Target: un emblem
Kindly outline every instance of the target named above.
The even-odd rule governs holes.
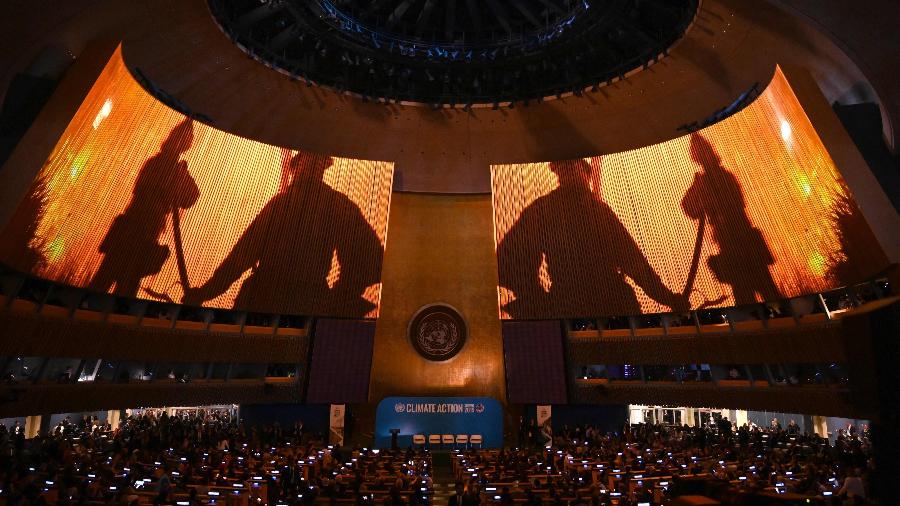
[[[399,402],[395,404],[394,408],[396,413],[403,413],[405,410],[405,405],[402,403]]]
[[[408,330],[411,343],[418,353],[428,360],[437,361],[448,360],[457,354],[464,345],[467,334],[466,325],[461,315],[449,305],[435,304],[423,307],[413,316]]]

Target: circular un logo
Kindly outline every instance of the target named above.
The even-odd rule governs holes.
[[[414,315],[409,327],[409,335],[413,346],[420,355],[429,360],[436,361],[442,361],[450,359],[458,353],[464,345],[467,334],[466,326],[462,316],[454,309],[444,304],[436,304],[423,307]]]
[[[402,403],[399,402],[395,404],[394,408],[396,413],[403,413],[405,410],[405,405]]]

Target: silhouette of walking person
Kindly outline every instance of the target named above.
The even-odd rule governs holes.
[[[173,128],[161,146],[160,151],[145,162],[137,177],[130,202],[122,213],[115,218],[98,249],[104,256],[100,266],[89,284],[89,289],[107,292],[114,286],[114,293],[131,298],[137,295],[141,279],[159,272],[169,255],[169,248],[157,242],[166,227],[168,215],[193,206],[199,198],[199,188],[188,170],[187,162],[179,158],[190,148],[193,142],[193,123],[189,117]]]
[[[713,239],[719,249],[718,253],[709,257],[707,263],[717,280],[731,285],[736,305],[757,302],[756,293],[765,301],[781,299],[780,292],[767,267],[774,263],[774,259],[762,234],[752,223],[746,211],[746,204],[739,181],[732,173],[723,167],[721,159],[709,141],[697,133],[692,133],[690,142],[691,158],[702,169],[695,174],[693,182],[681,201],[681,207],[688,216],[696,220],[707,219],[710,227]]]
[[[550,163],[550,169],[558,176],[559,186],[548,194],[536,200],[525,209],[497,247],[501,284],[514,292],[515,300],[503,307],[514,318],[535,318],[555,315],[581,316],[599,313],[600,309],[624,315],[640,314],[641,307],[632,287],[625,281],[626,274],[654,300],[675,310],[685,310],[688,306],[688,298],[669,290],[651,266],[635,241],[610,207],[598,197],[600,188],[591,189],[592,167],[582,159],[568,164]],[[540,271],[542,262],[546,262],[547,280],[541,281]],[[599,179],[593,178],[594,184],[599,184]]]
[[[331,314],[352,317],[362,317],[376,306],[362,297],[365,289],[379,281],[383,254],[381,242],[356,204],[345,195],[333,189],[323,181],[324,172],[333,164],[330,157],[312,157],[299,153],[283,163],[281,187],[254,219],[210,278],[201,286],[186,290],[184,304],[199,304],[223,294],[248,269],[253,271],[242,284],[234,302],[234,308],[269,311],[278,313]],[[336,254],[339,267],[339,276],[329,285],[328,276],[332,268],[332,259]]]

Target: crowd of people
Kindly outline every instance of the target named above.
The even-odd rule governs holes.
[[[320,434],[309,434],[301,422],[286,428],[276,423],[259,428],[247,426],[226,411],[196,410],[171,414],[164,411],[147,411],[129,416],[114,426],[94,418],[66,419],[28,441],[20,424],[0,428],[0,500],[11,505],[50,504],[352,504],[416,505],[434,503],[434,472],[431,452],[425,449],[387,450],[328,446]],[[535,425],[535,435],[517,449],[455,451],[451,456],[456,488],[449,504],[522,503],[531,505],[660,504],[682,493],[699,493],[716,497],[728,504],[742,504],[742,497],[792,496],[828,504],[865,504],[871,467],[869,432],[852,427],[839,433],[834,444],[814,434],[803,433],[795,423],[736,427],[723,418],[715,424],[699,427],[642,424],[627,426],[619,433],[606,433],[591,426],[564,427],[555,433]]]
[[[282,428],[278,423],[259,428],[246,426],[226,412],[197,410],[172,416],[165,412],[146,412],[125,418],[116,428],[93,419],[61,422],[45,434],[26,440],[23,431],[0,429],[0,499],[11,505],[51,504],[246,504],[250,502],[270,504],[360,503],[424,504],[433,489],[430,456],[422,450],[382,451],[375,449],[342,449],[326,445],[320,434],[308,434],[301,423]]]
[[[815,434],[802,433],[793,421],[784,429],[776,419],[769,428],[746,424],[736,427],[725,418],[714,424],[698,427],[641,424],[625,427],[621,434],[604,433],[591,426],[565,427],[553,436],[552,443],[539,437],[525,439],[525,446],[514,450],[475,450],[459,453],[454,464],[457,478],[457,504],[476,504],[475,498],[484,497],[502,503],[523,502],[527,504],[620,504],[660,504],[668,498],[685,493],[715,496],[725,504],[760,504],[759,498],[792,497],[798,500],[823,504],[866,504],[872,463],[868,430],[857,431],[855,427],[839,431],[835,444]],[[526,428],[526,435],[534,434]]]

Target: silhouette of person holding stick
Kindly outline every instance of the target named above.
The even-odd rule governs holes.
[[[724,168],[720,157],[708,140],[698,133],[692,133],[690,143],[691,159],[699,165],[701,170],[695,174],[693,182],[682,199],[681,206],[685,213],[694,220],[707,221],[710,227],[712,236],[719,249],[718,253],[709,257],[706,263],[718,281],[731,285],[736,305],[758,302],[755,294],[761,295],[763,302],[781,299],[780,291],[767,268],[774,263],[774,259],[762,234],[752,223],[746,211],[746,204],[739,181],[731,172]]]
[[[137,296],[141,279],[159,272],[170,254],[169,248],[157,242],[165,229],[169,213],[177,213],[194,205],[200,196],[198,186],[188,170],[187,162],[180,158],[193,144],[193,119],[187,118],[171,130],[157,154],[146,161],[140,170],[134,186],[131,199],[125,210],[115,218],[98,249],[104,255],[100,265],[87,287],[92,290],[107,292],[114,287],[113,293],[131,298]]]

